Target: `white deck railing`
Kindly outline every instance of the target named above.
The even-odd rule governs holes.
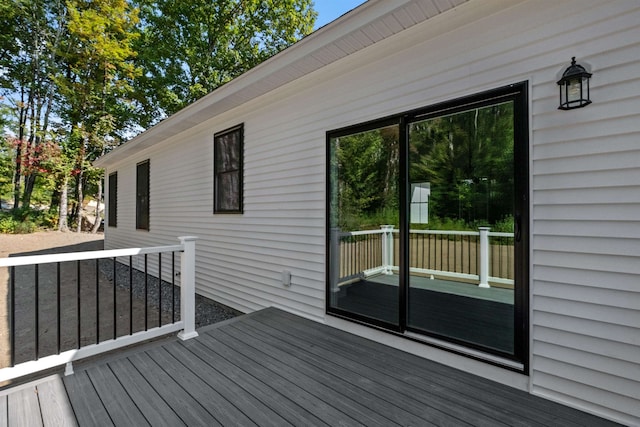
[[[184,340],[199,336],[195,329],[195,242],[198,238],[191,236],[179,237],[180,245],[141,248],[137,248],[29,256],[5,258],[0,259],[0,267],[7,267],[11,269],[18,266],[49,264],[72,261],[97,260],[108,258],[115,259],[121,257],[129,257],[138,255],[159,254],[170,252],[180,252],[180,319],[174,322],[146,330],[133,333],[112,339],[81,347],[79,342],[77,348],[0,369],[0,382],[17,378],[33,373],[66,364],[65,374],[73,373],[72,362],[178,331],[178,337]],[[15,345],[15,307],[12,301],[16,291],[10,287],[11,298],[9,298],[9,315],[12,331],[10,335],[11,346]],[[15,348],[11,348],[11,355],[15,354]]]
[[[331,249],[330,272],[331,281],[335,291],[338,284],[347,283],[354,280],[354,275],[368,277],[379,274],[392,274],[399,271],[399,266],[396,262],[396,250],[394,246],[395,236],[400,231],[389,225],[382,225],[379,230],[363,230],[344,232],[338,229],[332,229],[330,240],[332,245]],[[490,283],[513,285],[514,279],[490,274],[491,256],[491,238],[514,239],[514,233],[498,232],[491,232],[489,227],[479,227],[477,231],[429,230],[409,230],[410,234],[414,236],[439,236],[439,242],[444,240],[456,242],[456,238],[468,237],[467,246],[471,245],[470,238],[477,239],[477,257],[467,264],[475,263],[477,274],[453,271],[443,268],[445,263],[442,258],[435,264],[440,263],[441,268],[423,268],[415,266],[410,266],[410,272],[429,276],[429,275],[477,282],[479,287],[490,287]],[[344,238],[357,237],[379,236],[379,247],[380,262],[374,266],[368,265],[355,273],[341,274],[340,267],[347,257],[341,248],[344,243]],[[444,256],[441,251],[440,256],[446,260],[451,254]],[[472,254],[467,247],[467,253],[470,259]]]

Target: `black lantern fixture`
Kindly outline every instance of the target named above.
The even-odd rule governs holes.
[[[568,110],[583,107],[591,103],[589,89],[589,80],[592,74],[587,72],[584,67],[576,63],[575,57],[573,57],[571,65],[564,72],[561,79],[557,82],[560,92],[560,104],[558,108],[562,110]]]

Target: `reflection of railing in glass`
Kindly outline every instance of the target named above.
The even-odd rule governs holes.
[[[502,287],[512,288],[514,283],[514,233],[491,232],[488,227],[482,227],[477,231],[423,230],[410,230],[409,242],[410,264],[410,271],[412,275],[432,276],[458,280],[483,286],[496,285]],[[374,230],[343,232],[337,229],[332,230],[331,243],[336,246],[331,252],[334,256],[332,263],[332,284],[344,284],[379,274],[391,274],[399,270],[399,258],[398,231],[391,226],[381,226],[381,230]]]

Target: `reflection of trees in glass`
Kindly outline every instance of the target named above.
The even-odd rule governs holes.
[[[388,222],[390,217],[397,217],[398,203],[398,177],[399,159],[398,126],[394,126],[331,139],[331,160],[332,170],[331,183],[332,187],[331,196],[332,226],[337,226],[343,229],[356,229],[365,227],[371,223]]]
[[[478,222],[493,224],[511,216],[513,211],[513,140],[514,136],[513,119],[513,102],[500,104],[427,120],[411,124],[410,129],[410,182],[431,182],[430,217],[440,221],[446,218],[462,220],[468,224]]]
[[[506,231],[511,229],[514,199],[514,137],[513,102],[499,104],[420,121],[409,125],[410,152],[409,169],[411,183],[430,182],[429,215],[429,228],[461,228],[488,225]],[[376,227],[386,223],[398,225],[399,197],[399,126],[392,126],[331,139],[331,171],[330,182],[331,226],[349,230]]]

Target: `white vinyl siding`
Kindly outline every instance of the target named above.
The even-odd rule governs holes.
[[[197,235],[197,292],[245,312],[272,305],[322,322],[325,315],[325,165],[327,131],[526,80],[530,86],[531,230],[531,358],[529,386],[531,392],[629,424],[640,424],[640,92],[640,2],[633,0],[601,1],[595,0],[540,1],[474,0],[336,61],[317,71],[197,124],[180,134],[107,169],[119,172],[118,228],[106,230],[108,248],[176,243],[179,235]],[[211,215],[213,184],[211,134],[244,122],[244,212],[243,216]],[[558,79],[573,57],[592,68],[591,105],[580,110],[558,111]],[[123,190],[134,187],[136,161],[151,160],[150,232],[135,231],[135,196]],[[469,370],[479,364],[451,357],[449,363]],[[281,270],[292,271],[291,288],[281,285]],[[385,340],[383,332],[371,331],[371,338]],[[497,368],[489,366],[484,372],[493,373]]]

